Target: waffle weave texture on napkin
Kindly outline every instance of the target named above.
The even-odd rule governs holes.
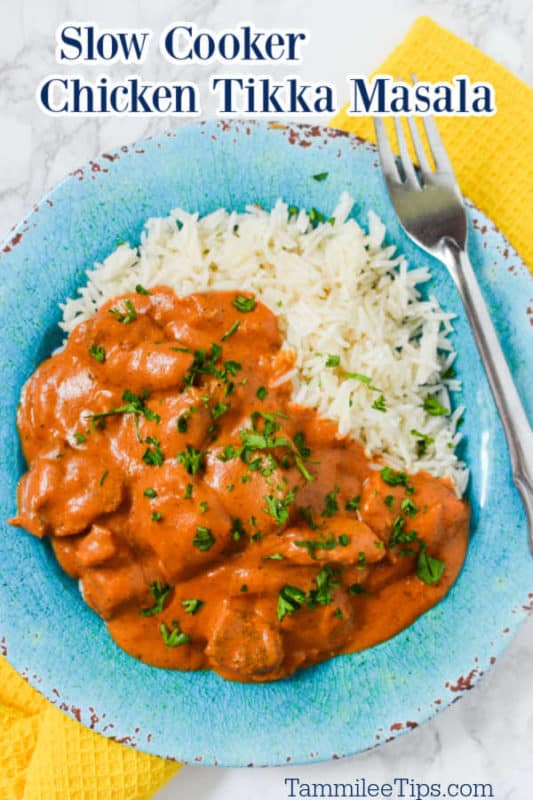
[[[529,265],[533,267],[532,207],[533,121],[533,91],[482,53],[425,17],[415,22],[405,39],[377,71],[395,76],[408,76],[414,71],[420,80],[450,80],[456,74],[468,74],[472,80],[490,81],[496,89],[497,114],[490,118],[441,118],[438,124],[463,191],[496,223]],[[179,769],[179,765],[135,751],[90,731],[53,706],[34,690],[0,656],[0,800],[147,800]],[[351,118],[342,110],[330,124],[369,139],[373,139],[373,127],[369,118]]]
[[[491,117],[439,117],[437,123],[463,193],[491,219],[516,249],[529,268],[533,271],[533,90],[482,52],[426,17],[417,19],[402,42],[375,72],[408,81],[413,72],[419,81],[450,81],[457,75],[466,75],[473,81],[491,82],[495,90],[497,112]],[[349,117],[345,108],[331,120],[331,125],[375,142],[372,119],[365,117]]]
[[[180,768],[177,764],[139,752],[110,740],[84,727],[60,711],[26,683],[4,659],[0,658],[0,800],[148,800]]]

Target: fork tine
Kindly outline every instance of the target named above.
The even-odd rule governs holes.
[[[423,123],[431,153],[437,169],[439,171],[447,173],[455,179],[453,168],[449,160],[441,138],[434,120],[430,115],[422,118]]]
[[[424,149],[420,135],[414,119],[413,117],[408,117],[407,120],[409,127],[413,144],[416,154],[422,175],[426,179],[429,177],[432,171]]]
[[[395,116],[394,120],[401,161],[405,177],[405,184],[411,188],[420,188],[414,168],[409,153],[405,134],[402,123],[399,117]]]
[[[452,165],[448,157],[434,119],[430,116],[422,117],[422,120],[429,146],[431,154],[436,166],[437,170],[448,173],[456,180]],[[414,84],[418,80],[416,74],[412,73],[411,77]]]
[[[378,150],[384,176],[388,180],[400,182],[400,176],[397,167],[394,155],[392,151],[383,120],[379,117],[374,117],[374,125],[378,147]]]

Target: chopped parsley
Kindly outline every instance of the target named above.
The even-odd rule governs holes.
[[[428,446],[434,442],[434,438],[423,433],[415,429],[411,429],[410,434],[417,437],[416,447],[417,455],[418,457],[422,457],[426,452]]]
[[[406,473],[399,471],[397,471],[389,467],[384,467],[380,473],[382,480],[387,484],[391,486],[398,486],[400,485],[407,486],[408,482],[408,477]]]
[[[102,363],[105,361],[105,351],[103,346],[98,344],[92,343],[88,348],[89,353],[97,362]]]
[[[450,410],[442,405],[438,400],[436,396],[431,394],[426,396],[424,400],[423,406],[430,416],[442,416],[450,414]]]
[[[109,470],[105,470],[102,475],[99,481],[99,485],[102,487],[109,474]]]
[[[139,295],[143,295],[147,296],[152,294],[150,292],[140,284],[135,285],[135,290]]]
[[[113,308],[109,309],[109,313],[113,315],[118,322],[124,324],[129,324],[134,321],[137,317],[137,313],[135,307],[130,299],[126,299],[124,303],[125,311],[122,311],[118,308]]]
[[[266,505],[263,509],[266,513],[273,517],[277,524],[282,525],[289,519],[289,508],[296,496],[296,489],[294,488],[289,490],[285,496],[281,498],[270,495],[264,497]]]
[[[192,498],[193,490],[193,485],[192,483],[188,483],[184,494],[184,499],[188,499]]]
[[[279,593],[277,604],[277,616],[279,621],[282,622],[285,616],[294,614],[295,612],[299,610],[306,601],[306,594],[302,589],[286,584]]]
[[[449,366],[442,374],[442,379],[444,380],[448,380],[452,379],[456,377],[456,372],[453,366]]]
[[[164,461],[164,455],[160,447],[160,443],[158,438],[149,436],[144,440],[148,445],[142,457],[143,462],[150,466],[161,466]]]
[[[254,297],[247,297],[239,295],[232,300],[232,304],[239,312],[244,313],[250,312],[254,310],[256,306],[256,302]]]
[[[308,605],[311,609],[319,605],[328,605],[332,599],[332,589],[337,588],[340,584],[336,574],[331,566],[324,566],[319,572],[315,578],[317,588],[309,591]]]
[[[146,400],[150,398],[150,394],[146,389],[139,395],[127,389],[122,393],[122,400],[125,401],[123,405],[103,412],[98,412],[90,415],[90,418],[94,421],[105,418],[109,416],[129,413],[134,414],[137,418],[143,416],[148,420],[160,423],[160,416],[146,406]]]
[[[389,494],[384,498],[384,502],[386,506],[391,510],[394,504],[394,496]]]
[[[211,408],[211,414],[213,419],[215,420],[217,419],[229,410],[230,406],[227,404],[221,402],[217,402],[216,405]]]
[[[184,384],[189,387],[196,385],[200,376],[205,375],[211,375],[217,378],[227,385],[226,391],[231,384],[228,380],[228,375],[235,376],[238,371],[242,369],[242,365],[235,361],[225,361],[221,367],[216,365],[222,355],[222,348],[219,344],[213,343],[207,352],[203,347],[193,352],[193,362],[187,371],[184,377]]]
[[[328,354],[325,365],[327,367],[335,367],[339,366],[340,362],[340,356],[338,355]]]
[[[77,443],[80,444],[86,442],[86,436],[83,434],[79,432],[74,432],[74,437]]]
[[[341,619],[344,618],[344,615],[341,608],[339,607],[338,607],[335,609],[334,616]]]
[[[263,556],[264,561],[265,560],[284,560],[285,556],[284,556],[280,553],[274,553],[272,554]]]
[[[316,227],[319,223],[327,221],[324,215],[314,207],[311,207],[308,213],[309,221],[312,226]]]
[[[337,494],[339,493],[340,489],[338,485],[335,485],[334,489],[325,496],[325,502],[324,509],[321,514],[321,516],[326,517],[332,517],[339,509],[337,498]]]
[[[141,610],[140,614],[143,616],[151,616],[160,613],[163,609],[165,600],[172,590],[171,586],[167,584],[163,584],[156,581],[150,584],[150,591],[154,600],[154,605],[150,608]]]
[[[295,546],[305,548],[311,559],[316,560],[316,550],[329,550],[335,548],[337,544],[335,537],[332,533],[327,539],[323,538],[316,540],[299,540],[294,542]]]
[[[436,584],[440,579],[444,571],[445,565],[443,561],[430,556],[427,552],[427,548],[425,543],[421,541],[417,562],[416,574],[423,582],[429,585]]]
[[[224,342],[232,336],[238,329],[240,325],[240,321],[235,321],[230,327],[223,335],[221,338],[221,341]]]
[[[350,537],[349,535],[344,533],[338,536],[338,544],[344,547],[348,546],[350,543]]]
[[[143,494],[147,497],[151,499],[152,499],[157,497],[157,493],[153,488],[149,487],[144,490]]]
[[[360,551],[358,555],[358,564],[361,566],[366,566],[366,554],[362,551]]]
[[[402,501],[401,506],[401,511],[408,515],[408,516],[413,517],[418,513],[418,509],[414,502],[409,498],[407,498]]]
[[[201,513],[206,513],[208,509],[208,503],[205,501],[201,501],[200,504],[199,503]]]
[[[327,171],[323,172],[312,175],[312,177],[315,181],[320,182],[326,180],[329,174]]]
[[[164,643],[167,647],[172,648],[186,644],[190,642],[190,638],[186,633],[182,632],[180,627],[177,621],[173,621],[172,626],[172,630],[169,629],[165,623],[161,623],[160,630]]]
[[[185,450],[180,452],[177,456],[178,463],[181,463],[189,474],[194,475],[201,471],[203,468],[203,452],[194,448],[194,447],[189,444]]]
[[[181,601],[181,605],[185,608],[186,613],[193,615],[197,613],[204,605],[204,601],[196,598],[191,599],[185,599]]]
[[[196,534],[193,539],[193,546],[203,552],[208,551],[216,541],[210,529],[203,526],[196,526]]]
[[[310,448],[306,445],[305,438],[303,432],[297,432],[294,436],[294,444],[300,456],[305,460],[309,458],[311,454]]]
[[[248,587],[247,584],[242,584],[240,588],[240,592],[243,593],[247,592],[248,591]]]
[[[179,416],[177,420],[177,429],[179,433],[186,433],[188,429],[188,421],[190,413],[186,412]]]
[[[385,398],[383,394],[380,394],[378,398],[372,403],[372,408],[381,412],[387,412],[386,403]]]
[[[305,520],[310,528],[313,530],[318,530],[320,526],[314,519],[312,509],[310,505],[305,507],[300,507],[298,510],[300,514]]]
[[[359,510],[360,506],[361,499],[360,495],[357,495],[348,500],[345,506],[346,510],[351,511],[355,511]]]
[[[376,392],[381,393],[381,389],[378,388],[372,384],[372,380],[370,377],[357,372],[344,372],[344,378],[357,380],[367,386],[369,390]]]
[[[289,205],[288,208],[288,218],[290,219],[299,215],[299,209],[297,206],[293,205]]]
[[[268,394],[268,393],[267,389],[263,386],[262,386],[257,389],[256,395],[259,400],[264,401]]]
[[[161,521],[162,517],[162,513],[158,511],[152,511],[151,516],[151,520],[155,522]]]
[[[349,586],[349,593],[352,595],[365,595],[369,596],[370,592],[359,583],[354,583]]]

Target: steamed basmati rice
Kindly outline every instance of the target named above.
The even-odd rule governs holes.
[[[163,283],[182,295],[197,291],[238,289],[252,291],[276,314],[287,346],[296,352],[295,369],[285,377],[292,380],[294,401],[312,407],[337,422],[341,434],[353,436],[363,442],[369,455],[381,455],[389,465],[413,472],[423,469],[436,476],[450,476],[461,495],[469,477],[465,466],[454,452],[461,438],[456,428],[464,410],[461,406],[448,416],[432,416],[424,407],[424,400],[429,394],[450,409],[450,392],[461,389],[458,380],[442,378],[456,356],[448,337],[453,316],[445,312],[433,296],[423,300],[417,287],[431,279],[428,268],[408,269],[405,260],[395,254],[395,246],[384,245],[385,225],[370,211],[367,232],[349,217],[354,201],[343,193],[330,221],[314,226],[303,209],[295,214],[281,199],[270,212],[250,205],[243,214],[220,209],[202,218],[178,208],[167,217],[148,219],[138,248],[123,243],[103,262],[87,273],[88,281],[77,297],[64,303],[62,328],[67,332],[91,315],[108,299],[134,290],[139,283],[148,288]],[[340,366],[326,367],[327,355],[340,356]],[[345,373],[357,373],[371,382],[346,377]],[[420,433],[431,439],[422,452]]]

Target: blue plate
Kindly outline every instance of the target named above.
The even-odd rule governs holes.
[[[3,345],[0,352],[1,414],[0,489],[0,639],[2,650],[14,667],[51,701],[92,729],[147,752],[195,763],[224,765],[270,765],[326,759],[355,753],[415,727],[468,690],[498,656],[533,605],[533,559],[529,553],[524,512],[512,482],[508,451],[489,388],[455,289],[444,268],[413,245],[401,231],[385,191],[374,148],[356,138],[322,128],[245,123],[214,122],[192,126],[107,154],[71,175],[37,206],[3,246],[0,311]],[[240,210],[254,201],[269,209],[279,196],[299,206],[315,206],[329,216],[344,189],[356,197],[355,217],[365,226],[368,209],[374,209],[387,224],[389,241],[397,243],[412,265],[428,265],[434,274],[430,289],[447,309],[459,314],[454,337],[466,408],[464,455],[471,469],[469,497],[473,510],[472,540],[465,567],[447,598],[394,639],[362,653],[338,657],[275,684],[247,685],[225,682],[215,674],[165,671],[146,666],[126,655],[113,643],[100,619],[84,605],[75,583],[60,570],[47,543],[9,527],[4,520],[15,512],[16,482],[25,468],[15,426],[16,407],[23,382],[60,341],[58,304],[85,281],[84,271],[115,248],[118,240],[138,241],[145,220],[179,206],[205,214],[221,206]],[[523,400],[533,413],[533,384],[530,365],[532,278],[513,250],[482,213],[469,206],[470,254]],[[328,171],[328,180],[317,183],[311,175]]]

